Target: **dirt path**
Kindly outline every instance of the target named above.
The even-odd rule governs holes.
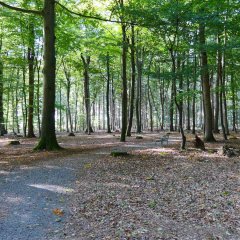
[[[57,159],[46,162],[39,162],[33,165],[25,165],[18,167],[16,167],[10,171],[0,171],[0,189],[1,193],[0,200],[0,239],[9,240],[33,240],[50,239],[61,229],[67,216],[68,218],[69,212],[67,206],[67,199],[74,191],[76,176],[81,170],[86,163],[89,163],[99,156],[93,151],[91,154],[81,154],[69,157]],[[64,211],[63,216],[59,216],[53,213],[54,209],[59,209]]]
[[[149,148],[149,143],[143,144],[123,144],[118,147],[100,148],[89,153],[86,152],[68,157],[57,158],[49,161],[44,160],[32,164],[16,166],[9,170],[0,170],[0,189],[1,193],[0,198],[0,239],[9,240],[24,240],[59,239],[59,235],[64,224],[66,218],[70,216],[68,205],[68,200],[74,192],[77,179],[77,177],[86,166],[105,155],[109,155],[111,150],[120,148],[127,150]],[[59,208],[59,215],[56,214]],[[63,211],[63,215],[61,217],[61,211]],[[61,234],[61,239],[64,237]]]

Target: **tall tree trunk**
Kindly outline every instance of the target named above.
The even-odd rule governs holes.
[[[179,132],[181,132],[180,126],[181,127],[183,128],[183,100],[181,94],[177,102],[177,105],[176,105],[178,109],[179,113]],[[181,74],[182,68],[185,66],[181,64],[181,60],[182,59],[178,58],[177,63],[177,67],[179,83],[179,89],[180,95],[183,91],[183,81],[182,72]],[[175,97],[177,97],[176,95]]]
[[[1,56],[2,48],[2,37],[0,40],[0,135],[3,136],[6,132],[4,120],[4,116],[3,101],[3,62],[1,58],[2,54]]]
[[[214,125],[213,130],[214,128],[214,133],[219,133],[219,115],[220,99],[220,94],[221,90],[220,89],[220,85],[222,74],[220,69],[218,68],[221,68],[221,59],[219,59],[219,52],[218,50],[217,67],[218,65],[217,77],[215,87],[215,108],[214,121]],[[218,39],[217,41],[219,41]]]
[[[227,103],[226,90],[226,65],[225,60],[226,62],[225,58],[226,56],[225,52],[223,52],[223,56],[222,60],[223,64],[222,69],[222,92],[223,110],[224,122],[226,134],[227,135],[231,134],[229,132],[228,115]]]
[[[134,25],[132,25],[131,28],[131,71],[132,69],[131,76],[131,91],[130,108],[129,119],[127,132],[127,136],[131,136],[131,132],[133,119],[134,108],[135,92],[136,73],[135,53],[135,34]]]
[[[127,41],[126,24],[122,23],[122,120],[121,139],[120,137],[121,142],[125,142],[126,138],[127,124],[128,111],[127,109],[128,103],[127,84],[127,55],[128,45]],[[121,6],[123,9],[123,0],[121,0]]]
[[[220,92],[220,115],[221,121],[222,133],[225,141],[226,139],[227,141],[226,129],[224,124],[224,120],[223,103],[223,90],[224,92],[223,85],[223,76],[222,59],[222,51],[223,50],[219,49],[218,52],[218,73],[219,85],[221,85]],[[220,36],[218,36],[218,40],[219,48],[220,48],[221,48],[221,41]]]
[[[236,93],[235,86],[234,75],[235,74],[231,73],[231,93],[232,99],[231,97],[232,103],[232,131],[237,132],[236,114]]]
[[[161,112],[161,118],[160,129],[163,130],[164,130],[164,126],[165,122],[164,123],[165,115],[165,111],[164,107],[165,103],[166,93],[168,90],[169,89],[165,89],[165,79],[163,78],[161,79],[160,71],[160,67],[159,66],[157,72],[158,76],[159,88],[160,92],[160,96]]]
[[[152,57],[151,55],[151,60],[150,60],[148,69],[147,84],[147,95],[149,108],[150,118],[150,130],[152,133],[153,129],[153,108],[151,100],[151,94],[150,79],[150,73],[152,61]]]
[[[23,110],[23,129],[24,137],[28,136],[27,135],[27,129],[28,113],[27,101],[26,92],[26,69],[25,64],[22,69],[23,85],[22,89],[23,95],[23,104],[22,102],[23,108],[22,106]]]
[[[20,69],[18,69],[17,72],[17,81],[15,89],[15,106],[13,105],[15,110],[12,111],[15,112],[16,129],[16,133],[19,134],[20,134],[19,118],[19,113],[18,109],[19,103],[19,96],[18,91],[19,93],[19,87],[20,73]]]
[[[171,89],[170,105],[170,111],[169,115],[170,119],[170,131],[174,131],[174,89],[175,85],[174,87],[174,82],[172,82]]]
[[[36,94],[37,104],[37,112],[38,126],[39,136],[41,136],[41,126],[40,111],[40,73],[41,63],[42,62],[38,63],[37,70],[37,90]]]
[[[110,57],[108,52],[107,57],[107,84],[106,99],[106,103],[107,119],[107,133],[111,133],[110,116],[110,79],[111,81],[110,76]]]
[[[55,91],[56,71],[55,38],[55,0],[44,0],[43,18],[44,22],[44,70],[43,68],[44,78],[43,105],[42,122],[41,137],[39,143],[35,149],[41,150],[45,149],[48,150],[52,150],[61,149],[57,142],[55,130]]]
[[[86,117],[86,123],[87,125],[86,134],[87,132],[89,136],[92,131],[93,133],[93,130],[91,124],[91,104],[90,100],[89,77],[89,70],[90,60],[90,56],[88,56],[87,55],[86,60],[82,54],[81,53],[81,58],[83,63],[84,69],[84,97],[85,101]]]
[[[112,125],[112,129],[115,130],[116,126],[116,111],[115,102],[116,104],[115,96],[114,81],[114,77],[112,72],[111,90],[112,94],[111,93],[112,97],[112,110],[111,108],[112,116],[112,122],[111,120]]]
[[[188,76],[187,78],[187,94],[188,92],[187,99],[187,130],[190,131],[191,129],[191,118],[190,114],[191,110],[190,103],[190,94],[189,96],[190,90],[190,80]]]
[[[196,132],[196,93],[197,77],[197,57],[195,54],[194,61],[194,71],[193,88],[193,93],[194,91],[193,95],[192,110],[192,134],[195,134]]]
[[[34,47],[35,41],[35,37],[34,26],[32,22],[30,23],[29,24],[29,37],[28,56],[28,60],[29,78],[29,94],[28,113],[28,132],[27,136],[28,138],[32,138],[35,137],[34,130],[33,122],[34,112],[34,68],[35,52]]]
[[[201,22],[199,26],[199,39],[201,55],[201,64],[202,80],[203,94],[204,114],[204,124],[205,130],[204,137],[205,141],[210,142],[216,141],[213,135],[212,116],[211,98],[210,89],[209,71],[208,66],[208,61],[206,48],[205,31],[205,27],[204,23]]]
[[[222,58],[223,66],[223,94],[224,112],[224,123],[226,130],[226,134],[228,135],[230,134],[229,130],[228,117],[227,100],[226,93],[226,79],[227,81],[226,74],[226,60],[227,56],[226,51],[227,47],[228,35],[226,25],[224,27],[224,42],[223,59]],[[228,15],[230,14],[227,14],[226,21],[228,20]],[[228,4],[229,4],[229,0],[228,0]]]
[[[78,103],[79,91],[78,86],[76,86],[75,93],[75,112],[74,125],[74,129],[75,133],[77,131],[78,119]]]
[[[141,133],[142,129],[142,79],[143,61],[143,51],[142,49],[137,51],[137,89],[136,106],[136,113],[137,129],[137,133]]]
[[[181,134],[182,140],[181,144],[181,148],[183,151],[186,147],[186,136],[185,136],[182,123],[183,123],[182,118],[183,120],[183,113],[182,100],[178,101],[177,97],[176,80],[177,76],[176,75],[176,54],[171,48],[170,51],[172,61],[172,65],[173,83],[173,96],[179,115],[179,129]],[[180,92],[182,89],[182,80],[180,79],[179,78],[180,82]],[[178,66],[180,66],[179,61],[178,62]]]
[[[67,98],[67,112],[66,117],[67,115],[68,122],[70,126],[70,133],[73,133],[73,124],[71,112],[70,103],[70,99],[71,83],[71,77],[70,72],[67,68],[66,64],[63,59],[62,63],[63,62],[64,73],[66,78],[67,84],[66,82]],[[68,130],[69,132],[69,129]]]

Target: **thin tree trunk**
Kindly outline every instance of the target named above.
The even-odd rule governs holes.
[[[235,74],[231,73],[231,83],[230,81],[231,85],[230,84],[231,88],[231,95],[232,97],[231,96],[232,104],[232,131],[237,132],[236,116],[236,93],[235,86],[234,75]]]
[[[64,73],[66,78],[67,84],[66,82],[67,98],[67,112],[66,117],[67,115],[68,122],[70,126],[70,133],[73,133],[73,125],[71,113],[70,103],[70,99],[71,83],[71,76],[69,70],[68,70],[66,65],[63,59],[62,64],[63,62]],[[68,130],[69,132],[69,129]]]
[[[143,49],[137,51],[137,74],[138,72],[137,79],[137,89],[136,106],[136,111],[137,129],[137,133],[141,133],[142,129],[142,79],[143,61]]]
[[[128,108],[127,110],[128,103],[127,84],[127,52],[128,48],[127,41],[126,24],[122,23],[121,25],[122,29],[122,123],[121,136],[120,140],[121,142],[125,142],[126,138],[127,126]],[[119,0],[121,1],[121,8],[123,8],[123,0]]]
[[[181,104],[182,104],[180,99],[180,103],[177,99],[176,81],[176,54],[171,48],[170,52],[172,61],[172,65],[173,83],[173,87],[174,85],[173,92],[173,96],[176,106],[178,110],[179,116],[179,129],[181,134],[182,140],[181,144],[181,148],[183,151],[186,147],[186,137],[184,133],[182,122],[183,116],[183,109]],[[180,78],[180,90],[182,90],[182,81]],[[179,62],[178,65],[179,66],[180,66]]]
[[[28,138],[32,138],[35,137],[34,130],[33,122],[34,112],[34,68],[35,52],[34,47],[35,39],[34,41],[35,36],[34,27],[33,23],[30,23],[29,26],[29,37],[28,56],[28,61],[29,79],[29,93],[28,112],[28,132],[27,136]]]
[[[190,94],[189,96],[190,90],[190,80],[188,76],[187,78],[187,94],[188,92],[187,99],[187,130],[190,131],[191,129],[191,118],[190,114],[191,110],[190,103]]]
[[[116,128],[116,108],[115,106],[116,102],[115,97],[114,82],[113,73],[112,75],[112,90],[111,88],[112,92],[112,122],[111,120],[112,124],[112,129],[115,130]]]
[[[127,136],[131,136],[131,132],[133,120],[134,109],[135,91],[136,73],[135,53],[135,29],[133,24],[131,27],[131,71],[132,69],[131,78],[131,91],[130,108],[129,119],[127,132]]]
[[[110,116],[110,57],[108,52],[107,57],[107,86],[106,99],[106,103],[107,119],[107,133],[111,133]]]
[[[220,114],[221,122],[222,132],[224,140],[227,140],[226,129],[224,124],[224,120],[223,103],[223,90],[224,92],[223,85],[223,76],[222,59],[222,52],[220,48],[218,51],[218,70],[219,86],[221,83],[220,94]],[[221,47],[221,41],[220,36],[218,36],[218,40],[219,48]]]
[[[173,93],[174,89],[174,82],[172,82],[171,90],[170,105],[170,111],[169,115],[170,119],[170,131],[174,131],[174,91]]]
[[[221,73],[219,68],[222,66],[218,65],[221,64],[221,59],[219,59],[219,56],[218,57],[217,59],[218,69],[216,82],[215,89],[215,106],[214,123],[214,133],[219,133],[219,115],[220,99],[220,93],[221,95],[220,85],[221,79],[219,79],[223,76],[220,75]],[[219,55],[219,53],[217,54]],[[220,63],[218,62],[220,61]]]
[[[22,103],[23,107],[23,129],[24,137],[28,136],[27,135],[27,130],[28,114],[27,102],[26,93],[26,69],[24,65],[22,70],[23,80],[23,86],[22,90],[23,94],[23,105]]]
[[[17,81],[15,91],[15,105],[14,110],[15,108],[15,113],[16,129],[18,135],[20,133],[19,118],[18,106],[19,102],[19,93],[18,95],[19,87],[20,71],[20,69],[18,69],[17,74]]]
[[[196,93],[197,77],[197,57],[195,54],[194,61],[194,71],[193,88],[193,93],[194,91],[193,95],[192,110],[192,134],[195,134],[196,132],[196,116],[195,118],[196,114]]]
[[[150,72],[152,61],[152,57],[151,55],[151,60],[150,60],[148,69],[147,84],[147,95],[149,107],[150,115],[150,130],[152,133],[153,129],[153,109],[151,100],[151,96],[150,92],[151,94],[150,81]]]
[[[36,94],[37,102],[37,112],[38,126],[39,136],[41,136],[41,126],[40,111],[40,72],[41,62],[37,64],[40,64],[37,67],[37,90]]]
[[[2,137],[5,133],[6,135],[6,130],[4,121],[4,117],[3,100],[3,81],[4,83],[3,78],[3,62],[1,58],[2,54],[1,56],[2,50],[2,38],[0,38],[0,134]]]
[[[222,91],[223,91],[222,93],[223,109],[224,123],[225,127],[226,135],[230,135],[229,129],[228,118],[227,100],[226,93],[226,71],[225,64],[226,66],[225,61],[225,54],[223,51],[223,56],[222,63],[223,61],[222,72]]]

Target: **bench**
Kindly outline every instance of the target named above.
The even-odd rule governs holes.
[[[164,135],[160,138],[158,139],[156,139],[155,144],[160,143],[161,143],[162,146],[164,143],[164,141],[167,145],[168,143],[170,133],[169,135],[168,133]]]

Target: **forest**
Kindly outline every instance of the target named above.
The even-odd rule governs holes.
[[[121,141],[125,141],[126,136],[130,136],[132,128],[139,133],[143,130],[161,130],[168,129],[172,131],[182,128],[195,133],[195,129],[204,129],[206,141],[214,141],[213,133],[219,133],[221,128],[225,140],[230,130],[236,131],[238,126],[238,106],[239,86],[238,82],[239,58],[239,1],[213,1],[209,2],[195,1],[106,1],[58,2],[54,3],[28,0],[10,4],[1,2],[1,31],[0,112],[1,134],[12,132],[30,137],[37,135],[50,139],[53,145],[42,142],[38,147],[50,149],[58,145],[54,141],[54,130],[68,132],[105,130],[109,132],[121,129]]]
[[[66,212],[64,203],[50,206],[55,209],[49,214],[56,216],[48,239],[240,239],[239,198],[239,168],[240,144],[238,131],[240,127],[240,35],[240,0],[57,0],[0,0],[0,162],[4,168],[0,172],[0,179],[16,169],[39,167],[40,163],[57,165],[66,171],[68,163],[79,170],[75,188],[61,192],[79,210]],[[3,231],[2,239],[45,239],[41,234],[42,228],[37,229],[31,231],[29,236],[7,230]],[[164,217],[155,221],[163,226],[158,230],[150,213],[146,216],[143,209],[134,217],[126,218],[144,202],[144,208],[163,213]],[[46,184],[33,184],[28,186],[58,193],[59,189],[54,189],[50,178]],[[11,220],[1,221],[7,207],[0,208],[0,230]],[[72,186],[70,172],[58,184]],[[186,204],[189,193],[194,207],[191,211]],[[194,222],[199,220],[201,227],[186,233],[188,228],[194,228]],[[104,232],[103,228],[106,223],[114,226]],[[116,220],[118,211],[123,211],[121,220]],[[127,223],[138,217],[141,223]],[[208,189],[200,205],[203,189]],[[39,179],[45,180],[43,174],[39,169]],[[175,229],[166,227],[171,220]],[[53,179],[61,179],[54,173],[50,173]],[[105,220],[104,211],[112,216]],[[175,223],[187,221],[184,227]],[[172,197],[177,199],[176,206],[172,204]],[[148,193],[139,191],[144,185]],[[15,224],[20,229],[24,229],[20,222]],[[144,219],[150,223],[144,229]],[[216,217],[208,217],[208,210]],[[82,186],[80,180],[90,183]],[[68,196],[70,190],[74,193],[74,197]],[[59,230],[64,225],[64,234]],[[61,222],[65,215],[68,220]],[[97,227],[90,225],[93,220]],[[217,202],[210,197],[211,192]],[[93,182],[99,182],[98,188]],[[74,155],[74,162],[69,160]],[[7,187],[3,186],[4,195]],[[133,192],[128,194],[128,187]],[[83,232],[79,233],[79,225]],[[79,211],[84,215],[79,217]],[[124,188],[123,192],[117,188]],[[123,206],[124,201],[129,202]],[[26,211],[26,206],[21,209]]]

